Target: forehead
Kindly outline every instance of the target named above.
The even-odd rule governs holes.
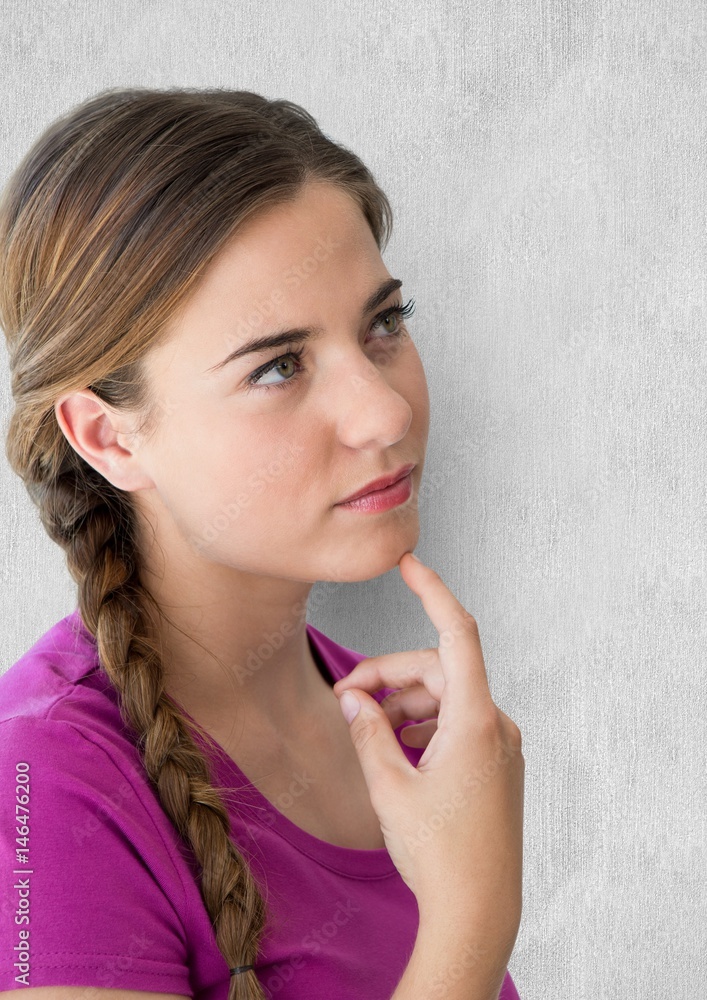
[[[330,270],[338,267],[350,267],[358,260],[379,259],[379,252],[374,237],[359,205],[346,191],[330,183],[308,182],[295,200],[268,208],[244,224],[208,268],[194,299],[234,291],[246,301],[250,292],[262,292],[279,284],[294,290],[316,270],[320,271],[325,263]]]
[[[294,200],[268,208],[244,224],[205,271],[200,283],[170,325],[167,340],[152,352],[151,367],[161,370],[167,365],[189,365],[195,357],[205,367],[219,361],[222,355],[253,335],[269,333],[269,328],[284,322],[305,325],[319,323],[329,301],[343,308],[357,309],[385,273],[376,241],[358,203],[346,191],[330,183],[308,182]]]

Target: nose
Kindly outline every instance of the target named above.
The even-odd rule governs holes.
[[[389,447],[404,438],[408,431],[413,417],[413,411],[407,400],[390,383],[373,362],[369,360],[347,376],[337,387],[336,400],[333,404],[337,413],[340,439],[349,447],[357,449]]]

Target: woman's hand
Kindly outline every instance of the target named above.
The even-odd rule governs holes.
[[[433,570],[405,553],[398,564],[404,581],[420,599],[439,636],[439,647],[366,658],[333,687],[337,696],[353,691],[361,708],[350,724],[350,732],[388,850],[402,877],[417,898],[421,916],[454,913],[505,962],[510,956],[519,927],[522,904],[522,855],[524,767],[519,727],[492,702],[476,622]],[[426,747],[416,769],[405,757],[392,730],[408,719],[429,721],[403,729],[408,745]],[[386,686],[397,689],[379,705],[370,693]]]

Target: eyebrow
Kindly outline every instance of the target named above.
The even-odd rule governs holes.
[[[320,335],[325,331],[320,327],[303,327],[290,329],[280,330],[271,335],[255,338],[243,344],[231,352],[225,359],[206,370],[206,374],[219,371],[231,362],[249,354],[263,351],[267,349],[283,346],[292,342],[301,342]],[[401,287],[403,283],[401,279],[389,278],[367,298],[363,305],[361,314],[363,318],[369,313],[383,303],[393,292]]]

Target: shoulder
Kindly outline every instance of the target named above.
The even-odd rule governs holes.
[[[46,631],[0,678],[0,754],[4,755],[22,747],[42,761],[45,768],[54,765],[65,766],[80,753],[86,765],[99,770],[121,768],[134,772],[142,769],[134,740],[125,725],[120,711],[118,694],[101,668],[95,639],[84,626],[77,609]]]
[[[0,863],[16,880],[2,905],[7,919],[0,930],[0,949],[4,955],[23,942],[18,935],[31,930],[32,975],[34,984],[110,986],[168,992],[189,992],[186,924],[192,907],[188,869],[179,849],[178,836],[144,775],[126,754],[112,754],[92,733],[65,720],[29,715],[0,720]],[[0,963],[0,989],[12,987],[8,969]],[[120,956],[131,956],[128,965],[121,964]],[[27,927],[17,924],[27,918]]]
[[[95,640],[82,623],[76,608],[71,614],[56,622],[20,657],[0,675],[0,721],[17,716],[47,717],[61,701],[91,688],[91,678],[99,672],[99,660]]]
[[[5,793],[0,800],[0,849],[13,852],[15,816],[24,816],[35,858],[41,855],[44,866],[42,878],[50,873],[68,892],[73,878],[84,880],[90,873],[113,882],[115,865],[122,863],[137,876],[136,866],[159,872],[178,906],[184,904],[184,856],[176,830],[162,807],[156,789],[149,780],[133,737],[123,723],[116,693],[99,667],[95,644],[74,612],[53,627],[0,678],[0,780]]]

